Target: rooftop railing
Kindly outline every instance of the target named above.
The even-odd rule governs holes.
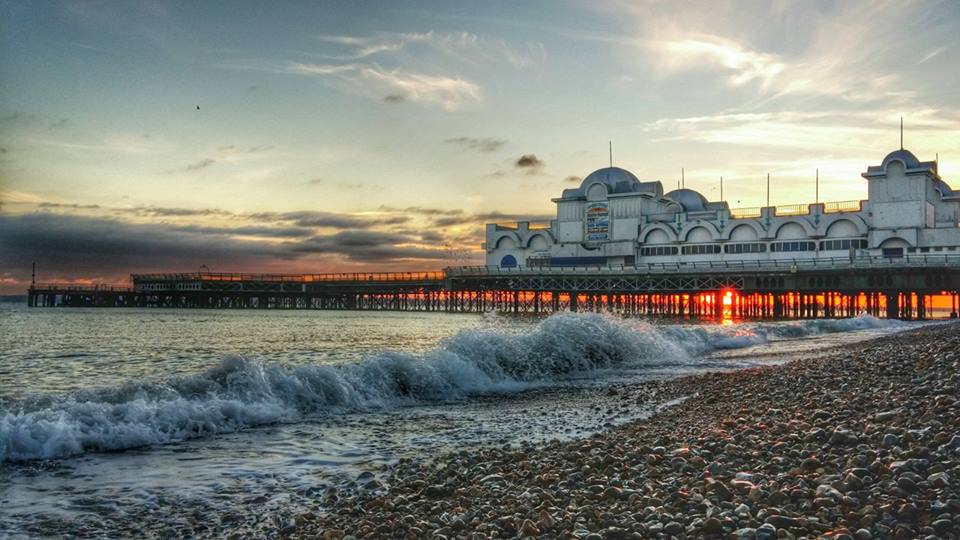
[[[809,205],[805,204],[798,204],[794,205],[775,206],[775,216],[788,216],[805,215],[810,213]]]
[[[858,212],[862,210],[862,201],[858,200],[854,200],[852,201],[848,201],[830,202],[824,203],[824,213]]]
[[[528,230],[543,230],[551,228],[551,222],[547,221],[538,221],[534,222],[528,222]]]
[[[762,215],[760,207],[753,207],[751,208],[736,208],[730,210],[731,217],[736,219],[751,218],[756,218]]]

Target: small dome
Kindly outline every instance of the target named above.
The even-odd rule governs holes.
[[[680,189],[674,190],[664,195],[664,197],[673,201],[681,205],[686,212],[696,212],[706,210],[708,202],[704,196],[692,189]]]
[[[942,179],[936,178],[934,181],[934,189],[938,191],[942,197],[948,197],[953,196],[954,192]]]
[[[889,154],[885,157],[882,163],[882,167],[886,169],[890,162],[897,160],[904,163],[905,168],[912,169],[920,167],[920,163],[917,157],[909,151],[905,149],[900,149]]]
[[[579,188],[585,191],[591,184],[598,182],[605,184],[609,193],[626,193],[636,191],[640,183],[639,179],[631,172],[621,168],[615,167],[609,167],[594,171],[585,178]]]

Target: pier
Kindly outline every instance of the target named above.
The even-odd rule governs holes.
[[[622,314],[710,319],[851,317],[864,312],[881,318],[926,319],[935,316],[956,318],[960,304],[960,255],[924,255],[890,258],[881,257],[732,262],[665,263],[630,266],[538,267],[452,267],[438,272],[403,272],[304,274],[188,273],[132,275],[130,286],[35,284],[28,291],[28,305],[36,307],[136,307],[210,309],[288,309],[450,312],[488,312],[541,314],[559,311],[607,311]]]

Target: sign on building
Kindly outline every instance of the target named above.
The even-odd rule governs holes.
[[[604,241],[608,240],[609,230],[609,211],[607,202],[595,202],[587,204],[585,213],[586,241]]]

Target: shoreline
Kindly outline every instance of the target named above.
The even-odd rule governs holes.
[[[288,537],[355,538],[518,538],[739,538],[959,538],[960,517],[960,324],[947,322],[855,344],[817,358],[803,358],[780,365],[652,381],[613,390],[625,393],[624,400],[649,404],[652,394],[662,401],[691,396],[653,416],[570,441],[454,452],[421,461],[402,460],[385,475],[353,493],[328,493],[326,510],[301,514],[281,532]]]

